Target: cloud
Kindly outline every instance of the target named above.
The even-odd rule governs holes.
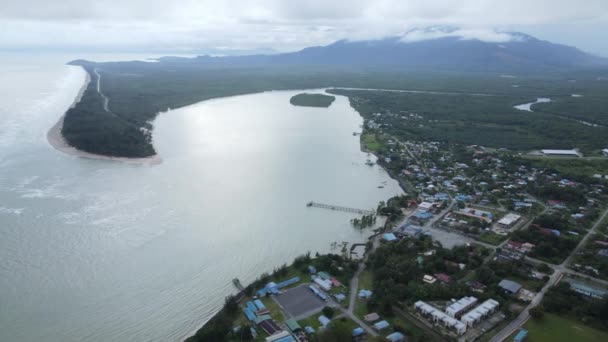
[[[519,38],[507,33],[501,32],[491,29],[459,29],[461,28],[447,29],[444,27],[429,27],[431,28],[419,29],[414,29],[407,32],[400,39],[405,42],[414,42],[449,37],[454,37],[465,40],[478,40],[486,42],[507,42]]]
[[[504,34],[496,33],[495,28],[504,31],[525,27],[542,32],[542,27],[560,25],[564,31],[589,24],[608,30],[608,0],[586,0],[584,5],[570,0],[428,0],[424,1],[402,0],[288,0],[86,0],[65,0],[59,1],[37,0],[20,1],[0,0],[0,46],[7,48],[51,48],[160,51],[195,51],[202,48],[222,47],[232,49],[272,48],[280,51],[292,50],[312,45],[327,44],[339,39],[370,39],[402,34],[412,28],[436,25],[449,25],[460,27],[459,35],[472,39],[499,41],[506,38]],[[439,35],[415,33],[405,39],[421,39]]]

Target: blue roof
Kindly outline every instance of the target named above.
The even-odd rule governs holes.
[[[383,236],[384,240],[389,241],[393,241],[397,240],[396,236],[392,233],[385,233]]]
[[[248,301],[246,304],[247,308],[249,308],[252,312],[256,312],[258,310],[256,306],[252,303],[254,302]]]
[[[249,308],[245,308],[243,311],[246,316],[248,319],[248,320],[252,321],[254,320],[256,316],[255,315]]]
[[[429,219],[433,217],[433,214],[432,214],[428,212],[417,212],[414,216],[421,219]]]
[[[307,332],[305,333],[311,334],[315,332],[315,329],[310,326],[307,326],[303,329]]]
[[[528,331],[524,329],[520,329],[520,330],[516,335],[514,338],[514,341],[516,342],[520,342],[524,340],[527,336],[528,335]]]
[[[323,315],[321,315],[318,319],[320,323],[324,326],[325,326],[330,323],[330,319]]]
[[[400,332],[394,332],[390,334],[386,337],[389,341],[395,342],[402,341],[406,340],[405,339],[405,335]]]
[[[255,302],[254,303],[258,310],[261,310],[266,309],[264,305],[261,300],[257,299],[253,301]]]
[[[354,329],[353,328],[352,335],[353,336],[359,336],[364,334],[365,332],[363,328],[359,327],[358,327]]]
[[[377,330],[381,330],[385,328],[389,327],[389,323],[387,321],[383,320],[382,321],[375,323],[374,326]]]
[[[275,342],[295,342],[296,340],[290,335],[288,336],[286,336],[282,338],[280,338],[274,341]]]

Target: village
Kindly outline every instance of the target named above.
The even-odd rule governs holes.
[[[363,256],[348,252],[345,246],[341,255],[323,255],[300,257],[290,266],[259,279],[239,303],[241,313],[232,328],[239,340],[277,341],[361,341],[365,340],[412,341],[477,341],[523,341],[530,333],[524,328],[532,316],[542,316],[545,309],[560,296],[575,295],[590,305],[595,305],[607,297],[608,289],[608,189],[603,177],[567,177],[555,169],[538,164],[539,157],[561,155],[561,150],[542,150],[538,158],[507,150],[436,142],[403,141],[383,131],[385,114],[368,118],[361,140],[364,149],[378,156],[375,162],[367,161],[366,168],[380,166],[399,182],[406,194],[379,204],[374,214],[384,218],[369,239]],[[403,120],[417,122],[424,118],[416,113],[392,114]],[[565,153],[567,158],[579,158],[583,155],[573,150]],[[311,202],[308,207],[336,209]]]

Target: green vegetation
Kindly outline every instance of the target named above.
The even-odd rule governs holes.
[[[571,318],[584,324],[592,327],[598,329],[608,332],[608,320],[605,319],[608,317],[608,297],[598,300],[589,300],[582,295],[577,293],[571,289],[570,284],[566,282],[561,282],[549,290],[543,300],[542,304],[547,312]],[[576,303],[576,305],[571,304]]]
[[[518,92],[480,96],[462,94],[428,93],[407,93],[359,90],[332,89],[330,93],[348,96],[352,105],[364,118],[382,126],[382,131],[403,140],[436,141],[469,145],[474,144],[492,147],[520,150],[528,150],[544,148],[569,148],[578,147],[585,151],[596,150],[605,147],[608,127],[592,127],[550,114],[525,112],[513,108],[514,104],[528,102],[529,96]]]
[[[157,63],[131,62],[95,63],[79,60],[70,63],[83,66],[92,78],[80,103],[66,113],[63,134],[71,145],[90,152],[116,156],[141,157],[154,154],[149,131],[152,127],[151,122],[159,112],[192,104],[207,99],[273,90],[308,89],[332,86],[343,87],[415,90],[450,93],[404,93],[334,89],[330,92],[349,96],[352,105],[367,119],[377,112],[393,124],[387,130],[396,136],[413,139],[443,141],[520,149],[573,147],[596,151],[605,147],[608,128],[585,126],[565,117],[564,112],[570,112],[568,101],[584,101],[586,106],[576,112],[593,122],[607,121],[603,96],[608,92],[608,82],[598,82],[592,73],[529,75],[517,77],[518,88],[512,87],[514,80],[502,78],[492,73],[467,73],[386,69],[322,66],[291,68],[287,66],[263,65],[244,67],[210,64],[197,59],[174,59],[168,58]],[[559,110],[553,108],[533,113],[514,110],[513,105],[528,102],[539,96],[561,97],[565,100],[539,106],[558,106]],[[101,90],[109,100],[109,112],[103,109],[103,100],[96,90],[97,78],[94,69],[101,75]],[[409,120],[401,119],[401,114],[418,113],[422,118]],[[585,94],[583,98],[566,98],[573,93]],[[314,102],[307,96],[306,102],[317,104],[321,97],[314,96]],[[473,96],[466,93],[485,93],[493,96]],[[371,143],[367,147],[374,152],[378,146]],[[567,81],[576,77],[577,83]],[[324,104],[329,100],[323,96]]]
[[[326,108],[330,106],[334,101],[336,97],[323,94],[316,94],[303,93],[292,96],[290,99],[290,103],[295,106],[314,107],[322,107]]]
[[[534,158],[531,165],[538,168],[544,168],[561,174],[569,179],[584,182],[590,182],[594,174],[604,175],[608,175],[608,158],[604,157],[600,157],[600,159],[594,159],[572,158],[565,159],[549,158]]]
[[[569,342],[573,341],[582,342],[589,342],[604,341],[608,340],[608,333],[600,331],[584,325],[578,322],[552,314],[544,314],[542,318],[538,320],[534,319],[527,322],[524,327],[529,333],[526,341],[533,342]]]

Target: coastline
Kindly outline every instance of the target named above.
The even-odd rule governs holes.
[[[96,154],[80,150],[70,145],[63,136],[61,132],[62,130],[65,116],[65,112],[49,130],[47,133],[47,142],[55,149],[66,154],[82,158],[112,161],[138,165],[155,165],[159,164],[163,161],[158,154],[149,157],[139,158],[115,157]],[[86,79],[84,83],[69,109],[73,108],[81,99],[91,80],[89,73],[85,69]]]

